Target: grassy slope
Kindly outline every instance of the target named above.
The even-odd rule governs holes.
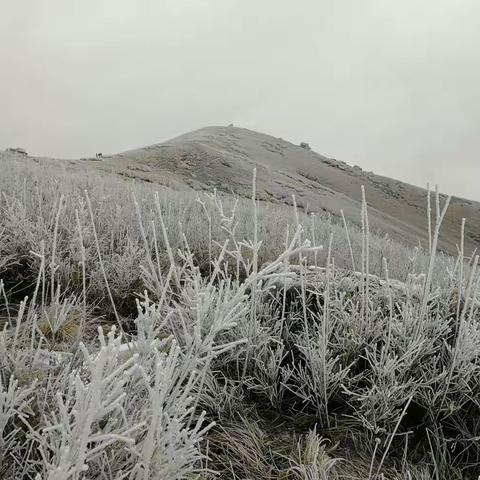
[[[0,409],[0,474],[14,478],[82,478],[83,465],[89,465],[88,478],[132,478],[211,478],[208,468],[219,470],[222,478],[254,479],[378,478],[377,469],[390,479],[473,478],[478,475],[480,422],[479,387],[480,315],[477,293],[479,281],[478,268],[439,254],[430,271],[428,254],[376,235],[365,236],[352,224],[349,230],[356,270],[366,270],[366,239],[369,243],[368,270],[380,277],[400,278],[401,283],[352,273],[346,231],[327,215],[308,216],[288,208],[261,202],[254,210],[250,201],[206,196],[162,188],[155,198],[155,185],[99,174],[74,163],[3,157],[0,208],[0,296],[5,329],[0,336],[1,392],[11,392],[0,400],[10,408]],[[108,330],[112,323],[125,332],[99,348],[95,332],[99,322]],[[146,289],[149,298],[137,312],[135,301]],[[308,270],[297,267],[302,261],[328,268]],[[78,349],[79,339],[86,345],[82,355]],[[202,431],[212,419],[217,425]],[[119,318],[109,302],[110,293]],[[324,244],[322,252],[311,249]]]

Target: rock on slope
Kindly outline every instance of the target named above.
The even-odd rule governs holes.
[[[387,233],[394,238],[416,246],[420,240],[426,246],[426,190],[392,179],[380,176],[329,158],[281,139],[242,128],[213,126],[200,129],[180,136],[166,142],[97,159],[82,160],[78,162],[107,172],[165,185],[178,189],[217,190],[244,196],[251,196],[253,167],[257,169],[257,196],[261,200],[291,204],[293,194],[298,206],[314,212],[324,210],[338,216],[342,208],[348,220],[359,224],[361,204],[361,185],[365,186],[369,211],[370,227]],[[480,203],[454,197],[443,226],[440,247],[456,255],[459,240],[462,216],[467,218],[466,254],[480,245]]]

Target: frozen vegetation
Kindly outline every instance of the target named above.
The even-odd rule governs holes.
[[[178,192],[149,184],[91,172],[65,162],[9,158],[1,162],[0,189],[0,478],[65,480],[70,479],[238,479],[370,479],[476,479],[480,472],[480,320],[478,256],[463,249],[463,227],[458,236],[458,259],[436,252],[441,221],[447,205],[433,196],[424,228],[430,231],[430,247],[425,251],[400,244],[369,229],[367,201],[362,208],[362,228],[316,213],[256,201],[254,187],[251,201],[213,194]]]

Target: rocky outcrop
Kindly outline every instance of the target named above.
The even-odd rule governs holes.
[[[23,155],[24,156],[28,156],[28,155],[27,151],[23,148],[19,147],[10,147],[6,149],[6,152]]]

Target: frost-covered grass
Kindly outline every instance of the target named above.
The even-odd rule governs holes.
[[[178,192],[91,173],[69,163],[16,160],[5,159],[0,178],[0,373],[0,478],[91,479],[413,479],[476,478],[480,472],[480,318],[478,257],[468,258],[460,240],[458,260],[435,252],[443,204],[433,213],[431,253],[404,246],[368,230],[368,210],[364,204],[361,229],[327,217],[256,202],[191,192]]]

